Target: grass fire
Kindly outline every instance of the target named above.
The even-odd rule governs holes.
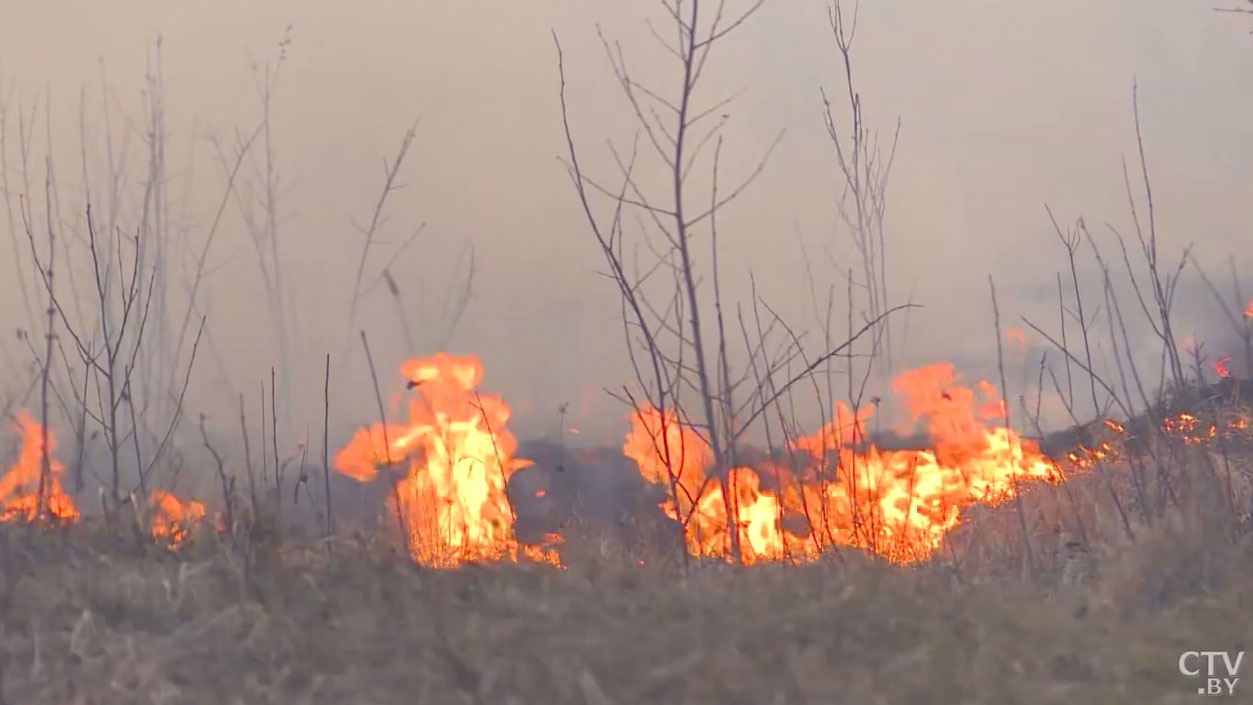
[[[876,410],[872,405],[855,411],[841,401],[833,411],[833,421],[812,435],[795,438],[787,449],[758,467],[733,468],[727,475],[731,501],[723,499],[720,484],[707,477],[712,455],[698,433],[671,414],[664,416],[655,409],[638,410],[624,449],[650,481],[672,487],[664,507],[668,516],[684,526],[689,551],[698,556],[729,556],[731,544],[726,535],[728,525],[736,525],[744,562],[817,559],[829,548],[847,546],[871,550],[894,561],[911,562],[927,558],[959,522],[963,508],[978,502],[997,504],[1014,496],[1018,482],[1059,481],[1063,471],[1036,446],[1008,427],[1003,404],[991,383],[981,381],[976,388],[961,386],[952,364],[938,364],[900,374],[892,383],[893,390],[906,397],[911,422],[925,422],[929,447],[917,450],[882,450],[868,440],[867,423]],[[736,521],[725,520],[728,505]]]
[[[1220,13],[1186,3],[859,3],[849,0],[589,0],[577,3],[146,3],[13,3],[0,28],[0,492],[0,705],[310,705],[422,703],[597,705],[1182,704],[1201,694],[1251,702],[1249,609],[1253,602],[1253,129],[1253,0],[1229,0]]]
[[[65,492],[61,484],[64,468],[54,457],[56,449],[56,437],[27,412],[21,410],[16,417],[16,430],[22,439],[21,453],[16,463],[0,479],[0,521],[38,521],[48,517],[57,521],[75,521],[81,516],[72,498]]]
[[[467,561],[517,559],[519,547],[513,533],[513,513],[507,490],[508,479],[530,461],[513,458],[517,443],[507,427],[511,409],[498,397],[480,395],[477,390],[485,371],[479,359],[441,354],[432,358],[410,360],[401,370],[412,393],[406,422],[381,423],[359,431],[352,441],[335,455],[335,469],[359,481],[375,480],[380,465],[388,469],[396,463],[408,469],[395,479],[388,512],[395,516],[414,560],[433,567],[456,567]],[[521,547],[528,556],[547,561],[556,559],[535,547]]]
[[[667,488],[665,515],[682,526],[689,552],[695,557],[732,557],[726,526],[737,526],[742,562],[816,560],[831,546],[865,548],[897,561],[925,560],[960,520],[962,508],[977,502],[997,504],[1013,496],[1017,482],[1061,480],[1061,468],[1006,425],[1002,402],[990,382],[980,382],[976,389],[960,386],[953,365],[939,364],[900,374],[892,387],[906,397],[913,422],[926,421],[932,447],[918,450],[882,450],[868,442],[866,423],[875,410],[873,406],[855,413],[843,402],[834,409],[834,420],[812,436],[796,438],[784,453],[794,462],[766,461],[759,467],[733,468],[727,475],[732,501],[724,501],[719,483],[709,476],[712,454],[697,430],[652,408],[635,409],[623,452],[636,463],[644,479]],[[401,527],[414,560],[432,567],[457,567],[464,562],[519,558],[507,488],[510,477],[532,461],[513,457],[517,443],[506,427],[511,412],[503,400],[476,392],[485,370],[478,358],[441,356],[410,361],[401,369],[411,395],[407,422],[380,423],[362,430],[335,457],[336,470],[360,481],[376,480],[380,467],[403,466],[387,509]],[[557,562],[556,555],[536,546],[522,546],[523,555],[545,562]],[[735,513],[735,522],[727,523],[726,506]]]

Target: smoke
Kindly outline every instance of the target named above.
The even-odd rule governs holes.
[[[283,360],[242,207],[228,201],[202,296],[209,334],[199,355],[186,402],[224,437],[234,436],[241,394],[252,408],[272,366],[284,371],[291,407],[284,440],[321,439],[324,355],[334,356],[329,415],[332,448],[378,413],[357,331],[369,336],[385,402],[400,387],[399,362],[444,347],[485,360],[484,390],[502,395],[515,411],[510,426],[520,438],[549,435],[562,420],[590,443],[618,444],[627,426],[627,410],[605,394],[630,378],[616,296],[579,212],[563,165],[552,29],[565,46],[574,132],[594,171],[615,173],[606,138],[627,145],[636,128],[595,33],[598,21],[644,80],[672,87],[674,71],[644,22],[664,20],[651,3],[579,2],[430,6],[375,0],[340,4],[222,2],[193,6],[138,0],[98,3],[64,0],[11,7],[0,35],[9,196],[42,205],[46,153],[54,160],[59,191],[57,218],[80,222],[88,186],[96,203],[106,199],[111,174],[120,172],[122,222],[132,229],[144,186],[146,74],[155,70],[160,36],[172,248],[171,308],[182,312],[189,257],[203,245],[226,187],[229,157],[263,115],[257,84],[291,27],[284,65],[275,82],[271,119],[279,195],[277,215],[291,342]],[[1253,193],[1253,47],[1238,17],[1171,0],[995,4],[965,0],[935,5],[864,3],[859,19],[855,67],[867,117],[882,132],[903,123],[886,216],[892,287],[926,307],[911,314],[902,365],[954,359],[969,376],[995,379],[995,343],[986,275],[995,276],[1005,326],[1024,327],[1020,316],[1056,325],[1055,273],[1067,269],[1043,204],[1069,223],[1082,214],[1109,248],[1105,222],[1131,234],[1122,159],[1139,194],[1131,95],[1136,80],[1163,257],[1173,258],[1190,243],[1206,268],[1248,270]],[[772,2],[711,61],[706,102],[734,94],[723,165],[729,175],[745,174],[781,128],[788,133],[754,188],[722,216],[724,287],[746,301],[749,271],[771,305],[802,328],[816,330],[800,241],[824,290],[856,261],[834,207],[841,185],[821,120],[820,88],[838,92],[842,84],[823,2]],[[385,183],[381,160],[393,158],[405,130],[420,117],[416,140],[389,201],[380,241],[394,250],[423,222],[427,228],[390,267],[401,309],[383,283],[371,290],[352,329],[346,324],[361,236]],[[12,221],[15,249],[0,267],[0,317],[28,331],[43,330],[25,311],[16,270],[22,269],[34,312],[42,308],[19,218]],[[1202,303],[1188,304],[1186,329],[1215,353],[1233,347],[1218,316]],[[5,388],[19,398],[27,383],[30,350],[4,333]],[[467,277],[467,247],[474,251],[473,284],[461,324],[448,336],[447,299]],[[1033,382],[1037,356],[1012,362],[1010,398]],[[249,158],[240,181],[254,189],[266,180],[260,161]],[[1102,297],[1099,271],[1081,272],[1094,301]],[[372,280],[389,260],[385,248],[368,263]],[[1179,289],[1207,297],[1192,276]],[[76,273],[85,287],[89,273],[80,257]],[[26,148],[29,184],[19,176]]]

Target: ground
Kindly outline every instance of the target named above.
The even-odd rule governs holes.
[[[845,552],[817,565],[740,567],[578,560],[565,571],[536,565],[481,566],[439,573],[413,567],[384,542],[362,540],[277,554],[256,545],[229,546],[209,536],[178,554],[109,531],[81,525],[63,533],[4,526],[0,703],[215,703],[582,703],[589,705],[664,703],[771,705],[789,703],[1193,703],[1199,682],[1178,673],[1181,651],[1245,648],[1253,636],[1253,541],[1247,536],[1216,543],[1209,532],[1170,531],[1142,538],[1131,551],[1103,556],[1096,582],[1045,588],[1020,579],[964,575],[950,565],[901,568]],[[1232,702],[1253,702],[1253,684],[1241,683]]]

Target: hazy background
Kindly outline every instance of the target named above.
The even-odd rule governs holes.
[[[146,0],[0,0],[0,82],[12,105],[31,107],[50,95],[52,148],[66,194],[78,194],[79,102],[85,99],[89,155],[100,161],[102,66],[116,106],[130,110],[129,130],[141,129],[145,65],[162,35],[172,191],[179,226],[194,243],[203,238],[226,181],[206,138],[254,126],[261,111],[250,61],[273,62],[289,25],[291,41],[274,97],[273,125],[284,190],[281,233],[299,360],[289,361],[310,419],[320,420],[322,356],[352,342],[357,360],[335,380],[332,444],[375,415],[369,379],[345,322],[360,236],[351,223],[367,221],[382,184],[382,158],[391,158],[406,127],[420,117],[419,134],[384,236],[394,242],[426,220],[426,233],[395,270],[414,324],[426,334],[462,247],[473,242],[477,265],[473,299],[449,351],[481,355],[487,369],[484,390],[499,393],[516,409],[512,426],[520,437],[554,433],[559,403],[570,401],[569,422],[590,439],[617,441],[627,429],[623,411],[600,390],[627,380],[617,302],[558,156],[563,154],[553,29],[564,45],[575,134],[593,169],[607,175],[605,139],[628,143],[634,126],[595,34],[598,21],[641,74],[672,88],[678,79],[643,26],[646,15],[663,22],[654,2],[613,0],[435,3],[388,0],[221,0],[205,3]],[[1210,0],[1058,0],[1046,3],[964,0],[938,3],[863,1],[854,61],[868,121],[884,130],[903,120],[888,213],[890,272],[893,290],[927,306],[913,316],[905,356],[913,363],[952,359],[977,369],[995,356],[986,275],[996,274],[1006,320],[1025,312],[1054,324],[1053,276],[1064,262],[1043,208],[1046,201],[1066,223],[1083,214],[1096,230],[1108,221],[1130,231],[1120,158],[1133,155],[1132,81],[1138,78],[1143,129],[1153,174],[1164,253],[1193,241],[1202,260],[1222,264],[1233,253],[1247,272],[1253,249],[1253,40],[1242,17],[1212,12]],[[842,82],[822,0],[773,0],[715,56],[703,101],[742,89],[727,136],[726,180],[744,173],[782,127],[788,133],[756,187],[722,215],[726,288],[743,299],[750,266],[771,304],[812,328],[799,239],[856,265],[834,209],[840,183],[821,117],[820,87],[839,92]],[[211,255],[210,326],[221,365],[206,355],[198,365],[189,404],[229,425],[236,393],[254,390],[276,360],[257,270],[238,211],[231,209]],[[391,302],[378,291],[363,318],[389,390],[400,359],[433,350],[404,350]],[[23,324],[7,241],[0,264],[0,319],[11,358],[29,357],[7,332]],[[39,184],[46,145],[41,115],[34,143]],[[817,273],[824,282],[837,280],[825,258]],[[143,150],[136,132],[134,162],[142,175]]]

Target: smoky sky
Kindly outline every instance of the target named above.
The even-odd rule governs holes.
[[[213,144],[228,144],[260,119],[258,76],[286,53],[273,93],[272,131],[281,184],[280,240],[293,333],[293,360],[278,361],[254,255],[237,208],[227,208],[204,295],[214,349],[199,362],[188,403],[227,419],[237,393],[255,388],[275,363],[289,367],[300,419],[320,416],[323,355],[359,354],[356,327],[368,330],[388,395],[400,360],[445,346],[451,353],[479,355],[487,366],[483,390],[501,394],[514,408],[518,435],[547,435],[557,427],[559,404],[570,403],[565,421],[590,438],[616,440],[627,430],[625,410],[603,392],[629,379],[618,300],[559,158],[564,155],[554,33],[564,49],[573,134],[592,172],[614,175],[609,143],[628,148],[636,128],[596,32],[621,47],[638,78],[668,93],[678,84],[677,69],[646,28],[665,25],[659,3],[606,0],[463,3],[402,2],[395,0],[175,3],[150,0],[0,0],[0,74],[14,135],[18,113],[35,109],[33,183],[43,184],[45,153],[54,157],[66,212],[82,203],[81,145],[85,145],[91,182],[105,177],[105,103],[116,134],[131,134],[126,193],[142,189],[144,85],[159,50],[167,115],[172,226],[187,243],[202,242],[226,181]],[[889,138],[900,118],[900,137],[886,211],[889,276],[894,298],[918,301],[902,356],[912,364],[951,359],[975,368],[996,357],[987,276],[996,278],[1003,318],[1056,316],[1055,275],[1066,265],[1044,205],[1067,227],[1080,216],[1111,249],[1110,229],[1133,232],[1122,165],[1140,190],[1132,95],[1137,84],[1141,127],[1153,183],[1158,239],[1172,258],[1191,243],[1199,260],[1225,271],[1228,256],[1248,271],[1253,202],[1253,44],[1242,16],[1213,12],[1210,3],[1169,0],[1062,0],[1046,3],[957,0],[941,3],[866,0],[860,6],[854,52],[855,78],[870,128]],[[822,90],[840,96],[843,79],[823,0],[773,0],[716,51],[698,100],[707,105],[732,94],[723,157],[728,183],[746,175],[781,131],[782,140],[752,188],[721,215],[721,267],[729,295],[746,300],[750,270],[762,296],[803,327],[814,325],[804,254],[823,289],[856,261],[834,206],[842,185],[823,122]],[[382,239],[394,246],[425,222],[420,238],[392,268],[419,350],[408,349],[392,300],[376,288],[352,330],[346,316],[362,234],[383,185],[384,167],[415,120],[418,134],[389,206]],[[340,437],[375,415],[369,377],[359,358],[336,371],[333,418]],[[448,287],[468,270],[472,245],[474,285],[465,317],[447,342],[440,322]],[[6,241],[0,309],[10,329],[26,325]],[[12,175],[18,150],[11,135],[7,150]],[[379,254],[369,263],[371,277],[388,257]],[[12,358],[27,353],[5,337]]]

